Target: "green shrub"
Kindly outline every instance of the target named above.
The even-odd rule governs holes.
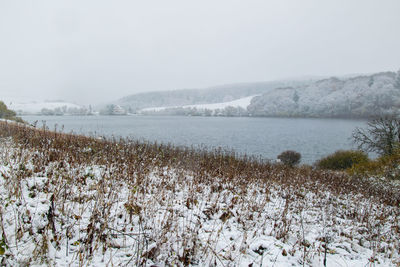
[[[13,111],[8,109],[4,102],[0,101],[0,118],[3,119],[12,120],[23,123],[24,122],[21,118],[17,117],[16,118],[16,113]]]
[[[292,167],[296,165],[300,162],[301,156],[301,154],[295,151],[288,150],[281,153],[277,158],[284,164],[288,166]]]
[[[392,155],[388,155],[382,156],[374,160],[369,161],[356,164],[350,169],[348,171],[350,175],[369,177],[375,176],[382,177],[399,180],[400,178],[400,149],[397,147]]]
[[[368,162],[368,158],[367,154],[361,151],[345,150],[339,150],[334,153],[323,158],[316,163],[317,168],[321,169],[338,170],[343,170],[351,168],[354,164],[357,164],[364,163]]]

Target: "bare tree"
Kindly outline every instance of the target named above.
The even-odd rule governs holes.
[[[370,120],[367,124],[367,129],[356,128],[352,136],[354,141],[358,146],[358,148],[367,152],[376,152],[381,155],[393,155],[395,148],[399,145],[400,139],[400,121],[399,116],[395,115],[388,115],[381,117]]]
[[[289,150],[281,153],[277,158],[284,164],[288,166],[292,167],[296,165],[300,162],[301,158],[301,154],[295,151]]]

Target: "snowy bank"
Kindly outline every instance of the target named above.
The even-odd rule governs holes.
[[[27,265],[88,266],[120,265],[127,266],[145,265],[166,266],[323,266],[324,260],[328,266],[364,266],[371,264],[378,266],[395,266],[399,264],[400,214],[398,187],[388,186],[380,192],[369,191],[368,183],[353,181],[344,174],[314,171],[308,168],[292,168],[236,159],[230,155],[208,154],[165,146],[148,145],[126,140],[114,142],[32,129],[0,122],[0,207],[1,223],[0,262],[7,266]]]

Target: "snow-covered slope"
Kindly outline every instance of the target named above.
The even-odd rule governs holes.
[[[392,72],[385,72],[369,75],[325,79],[293,86],[276,88],[267,90],[261,95],[255,94],[237,99],[223,102],[207,104],[164,106],[145,108],[139,111],[144,114],[184,115],[229,116],[274,116],[297,117],[368,117],[382,114],[395,112],[400,109],[400,70],[398,73]]]
[[[53,111],[57,110],[57,109],[63,113],[67,113],[69,110],[74,109],[79,110],[83,108],[82,106],[75,104],[67,102],[59,101],[31,101],[23,99],[9,98],[2,99],[9,109],[16,111],[20,115],[42,114],[42,110],[48,110]]]
[[[261,82],[245,83],[229,84],[199,89],[187,89],[164,91],[140,93],[128,96],[108,104],[117,104],[132,112],[136,112],[144,108],[157,107],[179,107],[191,105],[228,102],[237,99],[243,98],[254,95],[259,95],[267,91],[277,87],[302,85],[310,82],[311,78],[306,78],[302,79],[298,79],[277,81]]]
[[[228,107],[236,107],[234,108],[240,107],[245,109],[250,105],[251,101],[254,96],[250,96],[246,97],[227,102],[216,103],[208,104],[186,105],[182,106],[164,107],[162,107],[146,108],[141,110],[145,112],[148,111],[161,111],[166,109],[175,108],[194,108],[200,110],[204,110],[206,109],[211,110],[224,109]]]
[[[258,116],[294,116],[317,117],[364,117],[396,111],[400,108],[400,70],[398,73],[390,72],[380,73],[368,76],[361,76],[345,79],[332,78],[318,81],[306,86],[279,88],[269,91],[260,96],[253,99],[248,109],[250,114]]]

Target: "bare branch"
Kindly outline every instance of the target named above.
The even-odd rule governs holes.
[[[388,115],[386,116],[377,118],[372,120],[367,123],[367,128],[365,129],[356,128],[352,135],[354,143],[356,143],[359,149],[363,150],[367,152],[376,152],[382,155],[389,155],[393,154],[396,147],[400,141],[400,118],[396,115]]]

